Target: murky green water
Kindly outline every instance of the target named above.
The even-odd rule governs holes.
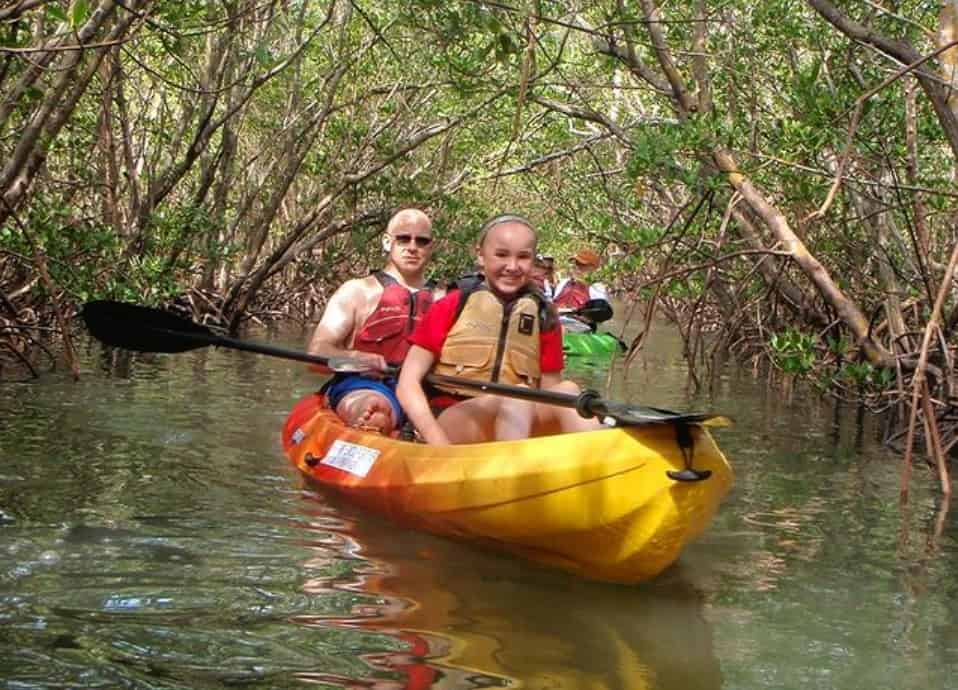
[[[0,388],[0,688],[289,688],[465,688],[494,687],[692,690],[722,688],[954,688],[958,662],[956,510],[940,515],[931,478],[919,469],[907,511],[898,505],[899,458],[878,447],[872,427],[857,424],[855,413],[805,398],[786,404],[779,392],[731,368],[711,396],[688,400],[677,340],[660,331],[631,373],[575,366],[573,377],[625,399],[679,408],[717,410],[735,417],[736,427],[716,434],[736,471],[736,486],[710,530],[662,578],[641,587],[596,584],[431,536],[410,532],[306,489],[281,453],[278,431],[291,404],[316,385],[297,363],[227,351],[111,359],[92,343],[84,354],[84,374],[79,383],[59,374]]]

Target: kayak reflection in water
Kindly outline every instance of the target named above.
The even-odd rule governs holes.
[[[347,281],[330,298],[309,344],[309,353],[325,357],[347,357],[368,370],[365,374],[336,374],[322,389],[330,405],[349,426],[390,434],[403,423],[403,417],[395,391],[396,380],[382,376],[388,367],[401,364],[409,346],[406,337],[431,306],[434,298],[433,283],[425,281],[425,271],[433,250],[432,222],[426,214],[416,209],[402,209],[392,216],[382,237],[382,247],[387,256],[386,266],[372,275]],[[310,365],[315,372],[326,373],[330,371],[320,365]]]
[[[475,392],[447,387],[432,396],[433,407],[443,407],[437,418],[423,387],[423,379],[428,372],[476,380],[521,385],[574,395],[580,392],[576,383],[562,380],[563,359],[562,334],[556,311],[530,284],[538,237],[529,220],[508,213],[489,220],[480,232],[476,249],[481,275],[458,282],[454,290],[433,305],[409,338],[412,344],[401,370],[397,394],[404,410],[426,443],[437,445],[473,443],[495,440],[517,440],[547,433],[591,430],[601,427],[596,419],[585,419],[572,409],[488,394],[471,397]]]

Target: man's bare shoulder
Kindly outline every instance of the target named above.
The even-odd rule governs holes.
[[[374,275],[350,279],[342,284],[334,293],[331,300],[344,300],[351,301],[361,297],[367,297],[372,293],[382,288],[380,284]]]

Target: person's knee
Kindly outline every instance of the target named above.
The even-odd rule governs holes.
[[[485,406],[473,401],[452,406],[443,411],[436,419],[446,433],[451,442],[455,444],[479,442],[484,440],[488,440],[485,436],[492,423],[494,416]]]
[[[570,380],[564,380],[546,389],[552,392],[556,392],[574,395],[577,395],[581,392],[581,388],[574,382]]]
[[[503,398],[499,404],[498,415],[510,417],[531,417],[535,408],[535,402],[513,398]]]

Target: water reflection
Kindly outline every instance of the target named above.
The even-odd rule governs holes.
[[[302,489],[301,480],[282,455],[277,433],[292,403],[315,385],[298,364],[216,349],[154,357],[87,348],[81,381],[54,374],[26,384],[6,384],[0,395],[0,686],[196,689],[301,687],[456,688],[732,689],[836,687],[845,690],[952,687],[958,666],[958,509],[942,510],[935,478],[917,464],[908,506],[898,505],[900,457],[878,448],[875,421],[808,396],[789,401],[744,370],[731,370],[716,381],[712,399],[695,399],[686,393],[680,340],[650,343],[628,375],[618,365],[573,368],[576,379],[617,399],[729,413],[737,424],[715,436],[736,468],[737,483],[710,529],[684,553],[678,567],[644,587],[605,586],[406,529]],[[296,347],[304,336],[280,344]]]
[[[359,513],[326,494],[316,497],[321,506],[306,510],[314,523],[329,531],[331,510],[344,522],[332,529],[343,542],[332,549],[352,552],[366,564],[347,578],[310,578],[304,588],[315,594],[333,590],[353,592],[356,600],[346,616],[297,617],[298,624],[365,630],[380,636],[378,649],[360,655],[367,666],[359,676],[333,678],[327,672],[309,676],[314,680],[349,687],[392,688],[472,688],[476,687],[591,688],[598,690],[707,690],[721,687],[721,673],[712,645],[712,631],[703,614],[703,598],[677,567],[649,586],[633,587],[592,583],[514,559],[428,535],[405,531],[379,518]],[[329,544],[318,545],[317,563],[327,563]]]

